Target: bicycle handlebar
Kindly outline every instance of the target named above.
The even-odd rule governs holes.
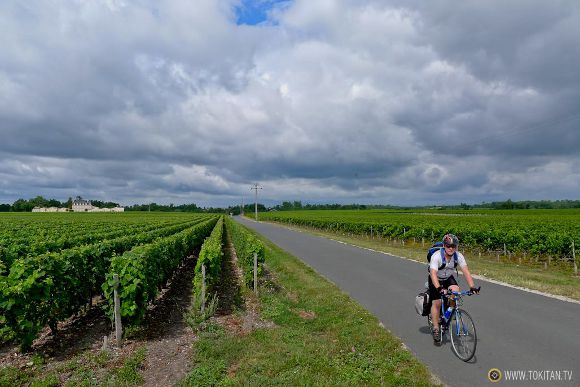
[[[453,291],[452,292],[448,292],[445,294],[443,294],[444,296],[449,297],[449,295],[458,296],[466,296],[464,295],[470,296],[474,294],[478,294],[481,288],[482,287],[478,287],[477,290],[477,292],[475,292],[471,290],[461,292],[457,292]]]

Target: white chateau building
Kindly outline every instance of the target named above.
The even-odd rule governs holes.
[[[34,207],[31,212],[66,212],[70,211],[77,212],[124,212],[124,207],[102,208],[96,207],[92,205],[91,201],[82,199],[78,199],[73,201],[72,206],[72,210],[66,208],[48,207],[50,208],[38,207]]]
[[[67,212],[70,210],[67,208],[49,207],[48,208],[40,207],[34,207],[32,210],[32,212]]]
[[[82,199],[78,199],[73,201],[72,206],[72,211],[75,212],[87,212],[94,209],[96,207],[93,207],[91,201]]]
[[[124,212],[124,207],[104,208],[94,207],[91,202],[92,201],[82,199],[78,199],[73,201],[72,206],[72,211],[75,212]]]

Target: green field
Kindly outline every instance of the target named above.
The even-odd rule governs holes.
[[[504,253],[523,254],[538,256],[542,260],[550,256],[564,260],[570,261],[572,257],[572,241],[577,247],[580,243],[580,209],[566,209],[562,210],[461,210],[448,211],[440,210],[330,210],[269,212],[260,214],[260,219],[316,228],[325,231],[403,240],[433,242],[441,239],[444,234],[449,232],[458,235],[462,246],[487,252],[500,251]]]
[[[0,213],[0,261],[8,268],[14,260],[21,257],[34,256],[48,252],[59,251],[77,246],[89,244],[130,234],[153,230],[167,226],[185,223],[199,216],[198,214],[168,213],[28,213]]]
[[[336,210],[273,212],[259,214],[261,220],[279,222],[351,244],[370,248],[425,263],[427,250],[433,241],[440,240],[445,233],[450,232],[457,234],[460,240],[460,249],[466,256],[472,274],[533,290],[580,300],[580,283],[573,264],[572,240],[576,250],[576,264],[580,266],[577,250],[580,232],[580,210],[491,210],[449,211],[437,210],[423,211],[365,210]]]
[[[329,281],[323,279],[300,261],[231,219],[209,214],[143,214],[53,214],[6,216],[5,221],[9,232],[44,247],[14,256],[9,269],[0,278],[0,328],[5,328],[15,341],[27,347],[40,329],[75,313],[82,314],[89,296],[102,293],[109,301],[113,272],[120,276],[121,315],[124,322],[140,324],[146,312],[161,306],[162,316],[169,321],[176,317],[171,308],[177,310],[198,336],[190,343],[193,347],[188,373],[179,385],[427,385],[438,382],[401,342],[385,329],[380,322]],[[15,356],[9,354],[0,359],[8,365],[0,367],[0,385],[140,385],[146,382],[147,372],[152,370],[160,378],[174,372],[175,351],[159,350],[157,333],[164,330],[163,343],[181,343],[181,338],[190,336],[177,319],[166,322],[173,329],[158,329],[161,325],[149,320],[149,329],[156,329],[153,337],[138,334],[140,326],[126,331],[126,340],[113,351],[100,349],[100,336],[96,338],[98,345],[83,345],[80,353],[47,357],[37,343],[27,352]],[[231,300],[234,306],[227,316],[209,317],[215,312],[199,310],[200,276],[206,277],[204,289],[227,302],[222,269],[228,267],[228,262],[241,268],[244,272],[230,271],[228,283],[240,293]],[[178,292],[193,292],[189,307],[182,310],[177,293],[158,304],[151,302],[160,288],[167,287],[166,297],[178,281],[166,283],[167,279],[185,257],[193,253],[179,269],[178,278],[182,279],[186,271],[194,272],[192,288],[176,286]],[[254,254],[258,257],[258,295],[252,293],[254,278],[252,274]],[[85,330],[100,329],[92,318]],[[112,311],[106,302],[93,307]],[[80,238],[89,233],[92,239]],[[199,274],[201,264],[205,275]],[[38,256],[29,253],[43,251]],[[88,339],[81,334],[79,341]]]

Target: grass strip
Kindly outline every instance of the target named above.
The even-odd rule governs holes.
[[[296,258],[282,250],[266,239],[260,238],[265,245],[268,274],[261,282],[259,296],[255,303],[261,323],[257,324],[258,328],[243,332],[215,324],[207,326],[205,331],[201,333],[194,349],[194,367],[180,386],[286,385],[431,385],[431,376],[427,368],[405,349],[400,341],[380,326],[378,320],[339,289]],[[247,321],[248,311],[237,311],[233,317],[241,321]],[[244,290],[244,297],[255,297],[248,290]]]
[[[95,353],[87,351],[76,356],[72,359],[57,365],[44,364],[42,357],[35,358],[33,367],[21,369],[14,367],[0,368],[0,386],[4,387],[23,386],[39,387],[76,386],[137,386],[142,385],[144,381],[141,372],[146,356],[146,351],[145,347],[136,348],[134,352],[120,358],[107,352],[101,352]]]

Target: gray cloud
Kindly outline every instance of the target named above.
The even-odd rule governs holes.
[[[412,204],[468,202],[502,199],[578,198],[575,188],[580,182],[579,93],[580,69],[580,6],[570,2],[447,2],[312,1],[298,0],[271,11],[272,22],[257,26],[235,25],[235,1],[103,1],[86,2],[3,2],[0,6],[0,31],[6,43],[0,61],[0,202],[41,195],[62,199],[75,195],[124,202],[195,202],[204,205],[229,205],[250,194],[249,184],[258,181],[264,186],[263,199],[272,202],[286,200],[363,202]]]

